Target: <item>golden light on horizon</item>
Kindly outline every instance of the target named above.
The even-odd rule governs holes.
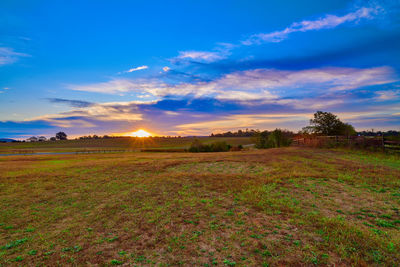
[[[148,137],[152,136],[152,134],[142,129],[140,129],[136,131],[129,134],[130,136],[137,137]]]

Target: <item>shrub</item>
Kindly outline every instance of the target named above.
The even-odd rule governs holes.
[[[241,145],[237,145],[239,146],[234,146],[230,148],[230,151],[239,151],[243,150],[243,146]]]
[[[268,137],[268,142],[269,147],[279,147],[288,146],[291,144],[291,140],[285,132],[279,129],[275,129]]]
[[[268,148],[269,147],[267,143],[267,141],[269,133],[268,131],[264,131],[262,132],[258,132],[255,134],[253,139],[255,144],[255,147],[260,149],[264,148]]]
[[[224,141],[218,141],[220,142],[216,142],[210,145],[210,148],[211,152],[220,152],[229,151],[231,147],[231,146]]]
[[[261,132],[256,135],[254,140],[256,148],[272,148],[288,146],[291,144],[291,138],[293,134],[291,132],[287,131],[283,131],[280,129],[275,129],[275,130],[271,132],[265,131]]]
[[[225,142],[223,141],[213,143],[209,145],[202,144],[198,139],[195,139],[191,145],[189,149],[189,152],[194,152],[192,153],[201,152],[220,152],[229,151],[231,148],[231,146]]]

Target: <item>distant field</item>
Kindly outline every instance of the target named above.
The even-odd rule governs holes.
[[[110,150],[114,149],[125,150],[129,150],[143,148],[188,148],[195,138],[194,137],[172,138],[154,138],[156,137],[144,138],[124,137],[122,138],[98,139],[70,140],[60,141],[33,142],[15,143],[0,143],[0,153],[17,153],[23,151],[46,152],[58,152],[89,150]],[[242,144],[243,145],[252,143],[251,138],[243,137],[198,137],[198,139],[205,143],[205,144],[217,141],[225,141],[229,144],[234,145]]]
[[[135,153],[0,157],[0,265],[31,265],[35,266],[96,265],[103,266],[128,264],[142,266],[156,265],[219,266],[334,265],[338,266],[361,265],[378,265],[397,266],[400,259],[400,157],[362,152],[291,147],[287,148],[220,153]],[[73,141],[65,145],[70,147]]]

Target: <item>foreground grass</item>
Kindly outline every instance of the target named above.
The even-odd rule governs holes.
[[[159,265],[246,266],[334,264],[339,265],[397,265],[400,259],[400,161],[398,157],[356,152],[300,148],[286,148],[258,151],[193,154],[138,153],[7,157],[0,158],[0,265],[123,265]]]

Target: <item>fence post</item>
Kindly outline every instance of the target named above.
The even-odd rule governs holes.
[[[382,133],[382,150],[385,151],[385,145],[384,140],[384,136]]]

